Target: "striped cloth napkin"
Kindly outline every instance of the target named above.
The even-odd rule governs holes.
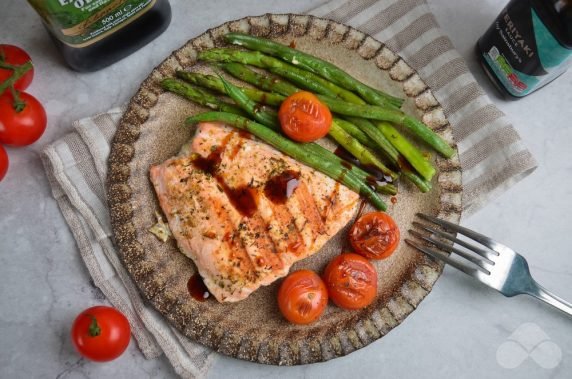
[[[314,15],[337,20],[355,27],[384,43],[406,61],[432,89],[450,122],[459,149],[463,184],[463,212],[465,217],[481,208],[488,200],[504,191],[534,170],[536,162],[520,141],[518,134],[503,113],[487,98],[446,36],[442,34],[435,19],[424,0],[333,0],[311,11]],[[133,335],[146,358],[154,358],[164,353],[180,376],[188,378],[205,376],[216,353],[186,338],[173,328],[150,306],[144,302],[135,285],[120,262],[111,239],[112,235],[104,188],[110,144],[123,110],[119,108],[78,121],[74,125],[74,131],[46,148],[42,157],[54,196],[75,238],[81,255],[94,281],[112,304],[126,314],[132,326]]]

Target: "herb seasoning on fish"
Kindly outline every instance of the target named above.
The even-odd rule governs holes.
[[[193,161],[193,166],[198,169],[203,171],[211,175],[216,179],[220,189],[225,192],[234,208],[243,216],[250,217],[257,211],[257,204],[256,197],[257,193],[256,189],[251,188],[247,186],[243,186],[236,188],[232,188],[225,182],[223,177],[218,174],[218,168],[222,160],[222,156],[230,139],[235,133],[229,133],[221,143],[220,145],[213,149],[211,153],[205,158],[201,156],[196,156]]]

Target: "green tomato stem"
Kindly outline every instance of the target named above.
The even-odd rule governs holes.
[[[91,315],[88,315],[92,320],[91,324],[90,324],[88,333],[90,337],[96,337],[100,335],[101,333],[101,329],[98,324],[96,319],[95,316]]]
[[[21,65],[14,65],[6,63],[3,58],[0,61],[0,69],[5,69],[13,71],[12,75],[5,81],[0,84],[0,94],[2,94],[5,90],[9,88],[14,99],[13,103],[13,107],[15,111],[19,113],[24,109],[26,104],[21,99],[18,91],[14,87],[14,85],[18,79],[19,79],[28,71],[33,68],[31,61],[29,61]]]
[[[10,86],[10,91],[12,95],[13,99],[13,103],[12,106],[14,110],[18,113],[19,113],[25,109],[26,103],[21,99],[19,91],[18,91],[12,86]]]

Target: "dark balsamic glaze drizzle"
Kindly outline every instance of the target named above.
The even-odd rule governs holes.
[[[360,168],[365,171],[369,174],[366,178],[365,182],[371,186],[380,185],[393,182],[392,178],[381,171],[376,167],[371,165],[364,165],[358,160],[342,146],[338,146],[334,152],[336,155],[344,160],[341,164],[347,169],[351,169],[350,163]]]
[[[408,161],[401,155],[399,155],[398,158],[398,165],[401,170],[415,171],[414,169]]]
[[[356,216],[356,220],[360,218],[362,215],[365,208],[365,206],[367,203],[365,199],[360,199],[360,203],[357,215]]]
[[[188,291],[192,298],[198,301],[202,302],[207,300],[211,295],[202,278],[198,273],[193,274],[187,282],[187,287]]]
[[[359,161],[344,148],[341,146],[337,146],[337,147],[334,152],[334,154],[348,162],[349,162],[355,165],[359,164]]]
[[[338,193],[339,195],[340,182],[336,180],[334,188],[331,193],[328,197],[328,203],[325,207],[323,212],[320,215],[323,222],[327,222],[326,221],[331,210],[335,206],[337,199]],[[345,170],[341,177],[340,181],[342,180],[345,175]]]
[[[243,216],[250,217],[257,211],[256,190],[247,185],[234,188],[228,186],[223,177],[219,175],[218,168],[222,160],[222,155],[226,149],[229,140],[236,133],[229,133],[223,140],[220,145],[215,148],[206,158],[199,156],[193,160],[193,166],[198,169],[203,171],[211,175],[216,179],[219,186],[226,194],[234,208]],[[232,150],[231,156],[237,154]]]
[[[253,135],[252,134],[248,132],[243,130],[239,130],[237,133],[242,139],[246,139],[251,140],[253,139]]]
[[[341,160],[341,165],[345,168],[349,170],[351,170],[352,166],[350,163],[345,160],[343,160],[342,162]]]
[[[358,211],[356,216],[354,220],[354,224],[363,214],[365,207],[367,203],[366,199],[360,197],[360,201]],[[353,248],[349,247],[349,250],[348,247],[349,243],[349,239],[346,239],[345,243],[344,243],[340,252],[340,254],[342,254],[349,251],[351,252]],[[351,227],[350,230],[351,232]]]
[[[286,170],[270,178],[265,185],[264,192],[266,197],[275,204],[284,204],[292,195],[298,186],[299,184],[300,173],[292,170]]]

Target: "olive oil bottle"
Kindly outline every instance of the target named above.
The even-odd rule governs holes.
[[[27,0],[39,14],[52,39],[62,54],[65,61],[73,69],[79,71],[95,71],[107,66],[129,55],[145,45],[163,32],[169,24],[171,19],[171,10],[168,0]]]

